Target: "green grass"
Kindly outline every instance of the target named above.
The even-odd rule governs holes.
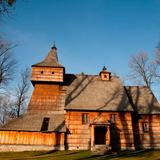
[[[82,160],[86,159],[93,160],[160,160],[160,150],[143,150],[139,151],[127,151],[121,152],[117,154],[113,153],[109,153],[104,155],[95,155],[91,152],[89,151],[56,151],[44,152],[46,151],[40,152],[14,152],[0,153],[0,160]]]

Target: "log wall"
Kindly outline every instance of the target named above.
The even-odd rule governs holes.
[[[90,149],[92,140],[94,135],[91,134],[91,124],[94,123],[103,123],[101,124],[108,122],[110,119],[111,114],[115,114],[116,118],[115,123],[111,124],[109,128],[110,128],[110,141],[112,149],[122,149],[120,150],[127,149],[134,149],[133,129],[132,128],[132,121],[130,112],[118,112],[100,112],[102,113],[96,112],[84,112],[72,111],[68,111],[66,114],[66,124],[68,128],[69,132],[69,134],[67,134],[67,145],[69,150],[76,149]],[[87,124],[82,124],[82,113],[88,113],[89,119],[89,123]]]
[[[28,106],[28,110],[38,110],[55,111],[62,111],[62,114],[64,111],[64,106],[65,100],[64,95],[65,97],[65,92],[62,90],[61,90],[59,85],[49,84],[35,84],[35,88],[32,94],[32,96],[30,102]]]
[[[160,115],[153,115],[149,114],[151,115],[140,115],[139,119],[136,121],[134,121],[134,131],[135,141],[135,145],[137,149],[160,149]],[[148,129],[146,128],[145,130],[144,126],[144,122],[147,126],[148,124]]]
[[[32,150],[36,150],[36,147],[39,146],[44,146],[44,150],[47,148],[50,150],[51,148],[54,149],[55,147],[60,150],[64,150],[64,140],[65,136],[64,133],[50,133],[32,132],[27,132],[9,131],[0,131],[0,146],[2,146],[3,146],[3,148],[1,147],[0,148],[1,151],[8,151],[12,150],[21,151],[20,147],[24,145],[26,146],[30,146],[29,149]],[[41,150],[43,150],[43,147],[41,147]],[[48,147],[45,148],[45,146],[46,146]],[[4,148],[4,150],[3,149]]]
[[[63,82],[63,78],[64,78],[63,76],[64,72],[64,68],[60,68],[46,67],[32,67],[32,81],[42,81],[57,82]]]

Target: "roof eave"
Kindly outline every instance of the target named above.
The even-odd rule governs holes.
[[[135,112],[132,110],[103,110],[89,109],[77,109],[69,108],[65,108],[66,111],[80,111],[84,112],[82,111],[95,112]]]

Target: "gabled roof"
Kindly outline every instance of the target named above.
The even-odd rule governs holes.
[[[160,114],[160,105],[157,100],[156,98],[150,89],[145,86],[127,86],[125,87],[131,103],[135,111],[139,114]]]
[[[27,113],[18,118],[16,118],[12,120],[7,123],[2,127],[1,126],[0,130],[19,131],[41,131],[42,124],[43,122],[43,118],[47,117],[48,118],[50,119],[49,122],[48,130],[45,132],[66,132],[66,128],[64,118],[64,114],[54,114],[38,112],[27,112]]]
[[[107,111],[134,111],[139,114],[160,114],[160,105],[151,90],[150,90],[145,86],[123,86],[120,79],[118,77],[114,76],[111,77],[110,81],[102,81],[100,77],[101,76],[85,75],[78,75],[68,74],[66,78],[67,80],[67,84],[66,105],[65,109],[68,110],[80,110]]]
[[[128,97],[124,88],[123,85],[118,77],[114,76],[113,75],[109,81],[102,81],[100,77],[101,76],[95,75],[96,76],[88,75],[84,75],[80,74],[82,75],[67,75],[67,77],[66,77],[68,85],[66,85],[67,89],[66,100],[66,105],[65,109],[68,110],[85,110],[106,111],[132,111],[133,109],[129,101]]]
[[[119,78],[113,75],[109,81],[102,81],[99,75],[87,75],[81,74],[77,75],[73,74],[65,74],[65,78],[64,85],[60,87],[62,90],[66,90],[65,103],[65,110],[90,111],[116,111],[114,112],[123,111],[135,111],[139,114],[160,114],[160,105],[155,97],[151,91],[147,87],[143,86],[124,86]],[[38,110],[28,110],[28,112],[19,118],[13,119],[15,120],[10,121],[0,129],[0,130],[21,131],[41,131],[42,124],[45,117],[50,118],[48,128],[48,132],[66,132],[66,130],[64,114],[60,111],[57,115],[53,110],[49,109],[49,110],[40,111]]]
[[[57,49],[56,47],[52,47],[50,51],[43,61],[40,62],[36,64],[32,65],[32,66],[47,67],[64,67],[58,62]]]

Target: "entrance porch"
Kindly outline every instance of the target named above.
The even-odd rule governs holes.
[[[110,144],[110,127],[109,125],[111,124],[106,123],[108,124],[92,124],[91,127],[91,151],[104,150],[106,151],[111,149]]]

